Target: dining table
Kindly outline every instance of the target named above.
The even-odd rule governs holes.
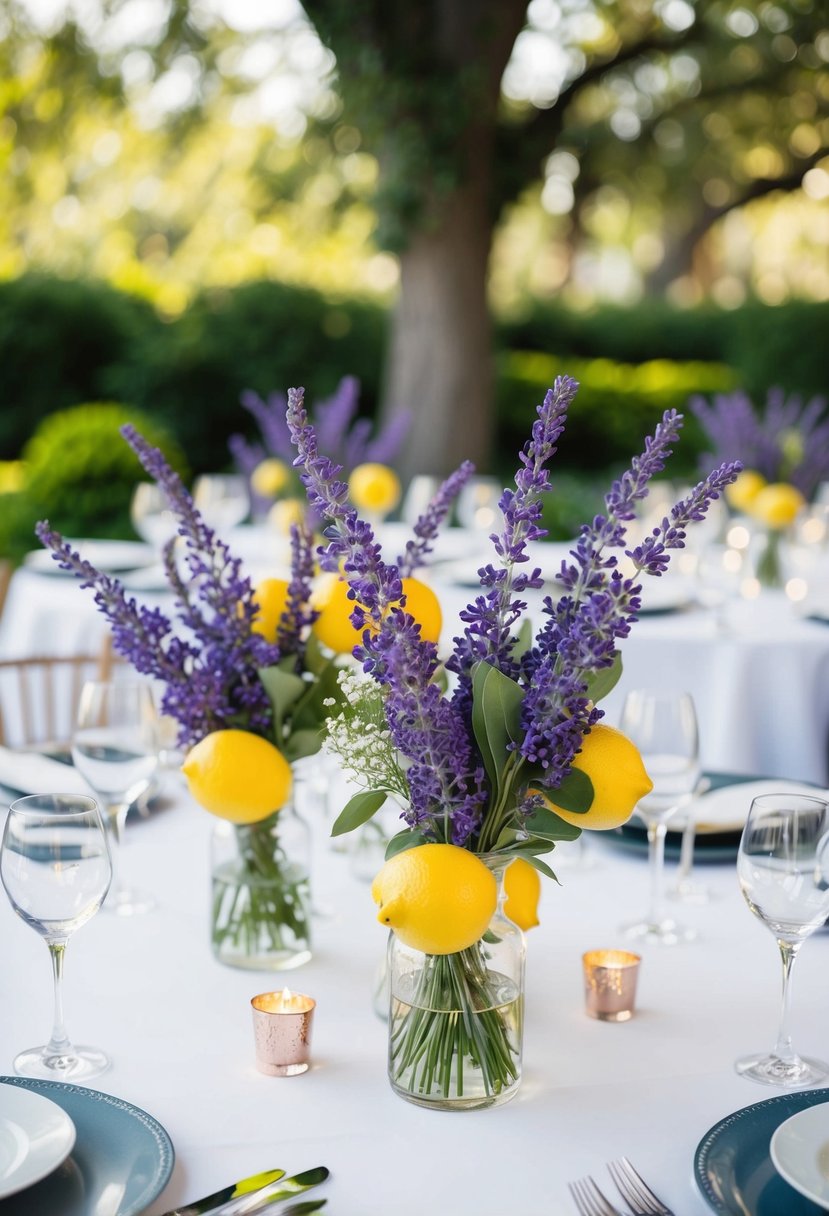
[[[170,1135],[176,1159],[169,1181],[145,1211],[157,1216],[250,1174],[279,1167],[292,1173],[325,1165],[331,1176],[320,1190],[333,1216],[421,1216],[424,1208],[470,1216],[517,1212],[532,1216],[572,1216],[575,1212],[567,1183],[590,1173],[611,1193],[606,1163],[627,1155],[677,1216],[702,1216],[712,1210],[694,1177],[698,1146],[720,1121],[777,1093],[737,1075],[733,1061],[747,1051],[772,1047],[779,1007],[780,963],[772,935],[749,912],[736,881],[736,846],[710,863],[701,852],[695,873],[709,887],[709,901],[670,909],[696,930],[695,940],[671,948],[643,945],[634,1017],[623,1023],[587,1017],[582,962],[584,951],[629,948],[618,926],[644,910],[647,897],[646,851],[611,833],[587,833],[587,847],[559,846],[550,859],[560,882],[544,881],[537,926],[527,933],[524,1074],[516,1098],[500,1107],[460,1113],[425,1109],[397,1097],[386,1078],[387,1023],[376,1011],[375,991],[387,941],[370,895],[371,857],[357,836],[338,848],[329,831],[344,785],[330,764],[320,765],[313,795],[300,783],[296,797],[312,831],[314,924],[311,960],[297,970],[277,973],[230,968],[213,958],[210,941],[209,843],[214,819],[192,801],[179,771],[166,771],[148,812],[129,821],[121,854],[122,875],[155,896],[155,910],[125,918],[103,909],[68,942],[64,1009],[71,1038],[101,1047],[111,1056],[112,1069],[86,1084],[152,1115]],[[14,1053],[49,1036],[52,990],[46,948],[2,898],[0,912],[0,1073],[10,1073]],[[300,1076],[273,1077],[256,1070],[251,998],[287,987],[316,1001],[309,1071]],[[805,942],[795,975],[792,1027],[801,1052],[829,1059],[829,933],[818,932]],[[102,1195],[89,1216],[119,1216],[119,1194]],[[753,1144],[750,1119],[740,1152],[764,1154],[768,1144]]]
[[[330,760],[313,765],[314,781],[300,783],[296,799],[312,831],[314,923],[311,960],[292,972],[232,969],[215,958],[210,946],[210,840],[215,820],[194,802],[170,757],[146,813],[130,817],[121,854],[122,875],[155,896],[154,910],[127,918],[103,909],[70,940],[67,955],[64,1002],[70,1036],[108,1051],[113,1067],[89,1085],[146,1113],[167,1131],[176,1157],[169,1177],[144,1214],[158,1216],[248,1175],[279,1167],[293,1173],[321,1165],[331,1172],[322,1189],[332,1216],[419,1216],[427,1207],[464,1216],[569,1216],[576,1211],[567,1184],[590,1173],[610,1193],[607,1163],[627,1155],[677,1216],[736,1211],[742,1216],[770,1216],[770,1209],[716,1207],[699,1180],[701,1145],[722,1122],[777,1093],[737,1075],[733,1061],[748,1051],[773,1046],[779,1009],[780,962],[773,938],[746,907],[736,875],[737,830],[720,849],[698,846],[695,873],[707,886],[707,901],[675,904],[676,915],[696,930],[694,940],[671,948],[643,945],[634,1017],[618,1024],[597,1020],[586,1013],[582,958],[586,951],[628,948],[619,925],[643,913],[649,897],[645,832],[585,833],[586,846],[560,845],[550,859],[559,881],[545,880],[537,926],[528,932],[523,1081],[513,1101],[490,1109],[454,1113],[423,1108],[397,1097],[386,1080],[387,1027],[375,999],[387,943],[369,889],[383,855],[366,831],[332,842],[330,826],[349,794]],[[624,675],[607,703],[609,721],[617,717],[626,688],[653,684],[693,691],[701,725],[701,760],[708,772],[826,786],[829,727],[829,628],[794,613],[779,595],[740,605],[724,633],[682,584],[653,599],[622,646]],[[15,572],[0,629],[0,654],[90,649],[106,628],[88,593],[38,559]],[[10,1074],[15,1053],[49,1036],[51,985],[46,948],[0,898],[0,1073]],[[299,1076],[269,1077],[256,1069],[251,999],[287,987],[315,1000],[310,1070]],[[829,933],[817,932],[804,945],[795,976],[792,1027],[802,1052],[829,1059]],[[475,594],[468,570],[480,557],[469,537],[455,537],[429,571],[451,637],[458,609]],[[773,1172],[765,1133],[747,1116],[734,1151],[748,1155],[767,1183]],[[252,529],[235,537],[252,574],[279,568],[279,548],[266,553]],[[150,604],[169,605],[147,562],[137,566],[130,590]],[[120,1216],[118,1188],[100,1196],[88,1216]],[[563,553],[552,547],[539,554],[547,584]],[[751,783],[733,786],[737,816],[747,813]],[[529,611],[539,614],[542,593],[533,594]]]

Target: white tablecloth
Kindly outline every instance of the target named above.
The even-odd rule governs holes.
[[[767,592],[755,600],[733,604],[728,635],[718,634],[711,613],[687,602],[681,611],[643,616],[620,646],[624,669],[622,680],[604,705],[610,723],[617,721],[626,692],[640,686],[693,693],[700,723],[701,756],[704,767],[721,771],[759,773],[822,784],[829,782],[829,624],[799,617],[781,592]],[[91,591],[82,591],[74,578],[35,573],[21,567],[14,575],[0,626],[0,657],[38,653],[70,653],[94,648],[103,636],[106,621],[94,608]],[[460,629],[458,613],[476,593],[447,579],[448,566],[436,566],[431,576],[442,603],[444,616],[443,645],[448,654],[452,638]],[[279,558],[274,551],[261,548],[259,531],[241,528],[230,538],[256,578],[272,566],[264,565],[265,557]],[[565,545],[539,547],[545,575],[549,575],[568,550]],[[529,595],[531,620],[541,622],[541,594]],[[664,580],[649,580],[648,593],[664,592]],[[464,563],[473,572],[479,561],[473,547]],[[166,606],[164,596],[143,594],[139,598]],[[449,533],[456,550],[459,539]]]
[[[130,826],[122,857],[125,875],[156,894],[158,910],[130,920],[101,913],[69,942],[64,1000],[70,1035],[111,1052],[113,1068],[90,1084],[135,1104],[157,1117],[172,1136],[177,1156],[172,1181],[147,1213],[154,1216],[248,1174],[280,1165],[291,1172],[324,1163],[333,1174],[326,1188],[333,1216],[421,1216],[426,1209],[464,1216],[567,1215],[574,1211],[565,1183],[590,1171],[608,1182],[603,1163],[627,1153],[679,1216],[700,1216],[708,1210],[692,1178],[694,1151],[707,1130],[723,1116],[775,1092],[736,1077],[732,1061],[743,1052],[773,1045],[779,1004],[780,964],[773,938],[746,909],[730,863],[701,871],[718,897],[708,905],[681,910],[700,932],[697,942],[673,949],[643,948],[637,1015],[629,1024],[599,1023],[584,1015],[581,962],[583,950],[623,945],[617,925],[645,910],[647,871],[643,858],[619,853],[594,835],[588,844],[592,868],[561,870],[563,887],[544,886],[540,927],[528,934],[525,1077],[516,1099],[501,1108],[457,1115],[420,1109],[393,1095],[385,1077],[386,1027],[371,1010],[371,989],[385,942],[366,885],[353,877],[348,858],[330,851],[321,820],[315,822],[316,895],[334,914],[317,922],[313,961],[300,970],[279,975],[231,970],[212,960],[208,937],[208,841],[212,820],[177,785],[174,805]],[[52,990],[46,949],[0,897],[0,1071],[10,1071],[14,1053],[49,1036]],[[254,1069],[250,997],[285,984],[316,998],[312,1071],[297,1078],[268,1078]],[[829,933],[806,942],[795,975],[793,1028],[799,1050],[829,1058]]]

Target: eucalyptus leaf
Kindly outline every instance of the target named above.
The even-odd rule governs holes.
[[[388,843],[385,854],[386,860],[399,853],[426,843],[426,838],[423,833],[415,829],[400,831]]]
[[[589,777],[580,769],[572,768],[570,772],[555,790],[545,791],[547,799],[557,806],[569,812],[580,814],[587,812],[592,805],[594,794],[593,786]]]
[[[537,870],[542,874],[550,878],[558,883],[559,881],[554,871],[536,855],[527,855],[524,859]]]
[[[331,832],[332,837],[342,835],[359,827],[371,819],[387,799],[389,791],[381,790],[360,791],[352,796],[337,818],[333,825]]]
[[[285,718],[292,707],[306,691],[306,683],[301,677],[279,665],[275,665],[257,670],[272,706],[275,722],[277,740],[281,740]]]
[[[289,761],[294,761],[316,754],[320,749],[322,743],[323,735],[321,728],[307,729],[293,730],[284,741],[282,749],[285,756]]]
[[[586,694],[589,699],[596,703],[608,695],[617,684],[622,674],[622,663],[621,652],[617,651],[612,664],[593,673],[588,677]]]
[[[546,807],[541,807],[533,810],[525,820],[526,827],[529,832],[542,836],[550,840],[571,841],[578,838],[582,829],[567,822]]]
[[[482,662],[477,665],[473,674],[472,691],[473,695],[472,718],[473,732],[484,762],[487,773],[493,786],[500,789],[504,767],[511,753],[507,748],[510,743],[519,743],[521,739],[520,715],[524,694],[519,685],[490,664]]]

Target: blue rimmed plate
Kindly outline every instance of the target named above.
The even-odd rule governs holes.
[[[77,1140],[69,1157],[46,1178],[0,1203],[1,1216],[112,1216],[137,1216],[158,1197],[170,1178],[174,1162],[174,1150],[168,1133],[151,1115],[119,1098],[87,1088],[46,1080],[1,1076],[0,1083],[21,1088],[48,1098],[64,1110],[75,1126]]]
[[[694,1170],[697,1185],[711,1208],[722,1216],[821,1216],[823,1209],[796,1191],[776,1170],[770,1156],[770,1144],[773,1134],[783,1122],[799,1111],[829,1102],[829,1088],[782,1094],[746,1107],[727,1116],[712,1127],[701,1140],[695,1153]]]

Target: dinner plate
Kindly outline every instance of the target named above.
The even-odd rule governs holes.
[[[147,565],[156,560],[156,552],[150,545],[137,541],[127,541],[92,539],[70,539],[68,544],[99,571],[112,574],[136,569]],[[28,552],[23,559],[24,566],[35,572],[52,575],[67,576],[70,572],[62,570],[50,551],[44,548]]]
[[[824,792],[807,783],[781,779],[744,780],[713,789],[697,798],[692,805],[678,809],[668,822],[672,831],[681,831],[687,821],[689,812],[693,812],[696,825],[696,832],[701,835],[726,832],[742,832],[753,799],[766,794],[790,793],[811,796],[820,796]]]
[[[778,1127],[771,1139],[770,1154],[775,1167],[791,1186],[825,1210],[829,1210],[829,1103],[810,1107],[793,1115]]]
[[[137,1216],[157,1198],[169,1180],[174,1165],[174,1150],[168,1133],[151,1115],[117,1097],[86,1088],[52,1081],[3,1076],[0,1085],[9,1085],[49,1098],[69,1116],[75,1126],[77,1137],[71,1154],[50,1174],[26,1190],[6,1199],[0,1207],[3,1216]]]
[[[794,1113],[829,1102],[829,1088],[782,1094],[738,1110],[718,1122],[704,1136],[697,1147],[694,1160],[694,1176],[701,1193],[713,1211],[724,1216],[818,1216],[824,1210],[793,1188],[774,1167],[769,1151],[770,1142],[776,1129]]]
[[[67,1158],[75,1142],[76,1132],[72,1120],[60,1106],[42,1095],[10,1086],[0,1085],[0,1200],[33,1185],[53,1171]]]

